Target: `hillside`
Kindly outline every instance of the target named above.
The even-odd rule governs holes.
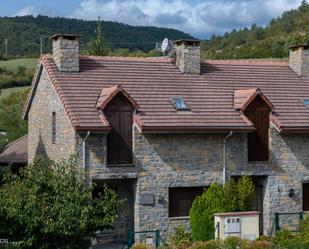
[[[41,35],[45,35],[44,44],[44,52],[50,52],[51,48],[51,43],[48,37],[56,33],[75,33],[81,35],[81,49],[83,49],[83,45],[88,41],[90,37],[94,36],[94,32],[96,25],[96,21],[87,21],[75,19],[62,18],[58,17],[53,18],[45,16],[39,16],[35,17],[31,16],[25,16],[21,17],[0,17],[0,56],[4,54],[4,39],[8,39],[8,56],[23,56],[34,57],[38,56],[40,49],[40,39]],[[191,36],[180,31],[172,29],[153,27],[131,26],[116,22],[103,21],[102,24],[104,35],[109,46],[114,49],[117,48],[128,48],[131,50],[138,50],[147,51],[153,49],[155,46],[156,42],[160,42],[166,37],[171,39],[188,38],[192,38]]]
[[[221,59],[259,58],[280,58],[288,56],[288,47],[292,45],[309,43],[309,5],[305,0],[298,9],[284,12],[281,16],[273,20],[264,28],[253,24],[250,29],[246,28],[229,32],[221,36],[217,36],[213,35],[209,40],[202,43],[202,58]]]

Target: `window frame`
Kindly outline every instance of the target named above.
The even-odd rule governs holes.
[[[52,119],[51,123],[52,129],[51,133],[52,137],[52,144],[56,144],[56,113],[54,110],[52,113]]]
[[[192,206],[193,202],[197,196],[199,196],[209,187],[207,186],[193,186],[191,187],[169,187],[168,192],[168,217],[171,218],[175,218],[188,217],[189,215],[190,210]],[[180,196],[181,197],[186,197],[190,196],[190,198],[185,200],[189,202],[184,205],[188,205],[182,210],[181,209],[181,204],[180,206],[179,202],[185,199],[175,199],[175,198]],[[184,190],[189,191],[187,192],[183,192]],[[193,194],[191,193],[194,192]],[[191,194],[192,196],[189,195]]]
[[[170,101],[174,107],[177,111],[189,111],[191,110],[189,106],[187,104],[182,97],[178,96],[174,96],[170,98]],[[178,106],[177,103],[179,101],[180,101],[182,106]]]

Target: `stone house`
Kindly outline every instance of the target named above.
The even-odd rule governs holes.
[[[246,174],[251,176],[256,186],[254,205],[261,213],[261,233],[267,234],[271,228],[275,212],[296,212],[309,210],[309,45],[291,47],[289,62],[235,61],[204,61],[200,59],[200,43],[194,40],[175,40],[176,58],[134,58],[79,56],[78,35],[54,35],[53,40],[53,55],[42,55],[37,68],[23,115],[29,122],[28,141],[28,163],[37,155],[43,155],[55,160],[76,154],[81,167],[87,170],[87,181],[97,183],[97,191],[104,182],[116,190],[120,198],[127,198],[113,231],[115,240],[124,240],[129,230],[139,231],[159,229],[164,237],[173,231],[173,226],[182,225],[188,227],[188,213],[194,198],[213,182],[223,183],[226,178]]]

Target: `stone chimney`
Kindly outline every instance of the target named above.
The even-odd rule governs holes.
[[[64,72],[78,72],[79,70],[79,43],[78,38],[79,36],[72,34],[57,34],[50,37],[53,41],[53,59],[59,71]]]
[[[304,78],[309,79],[309,45],[296,45],[298,46],[294,46],[290,47],[289,54],[289,67],[296,73],[300,76]]]
[[[176,65],[182,73],[187,74],[192,74],[196,75],[200,74],[200,41],[198,40],[186,40],[182,39],[184,40],[176,40],[174,43],[174,47],[176,51]]]

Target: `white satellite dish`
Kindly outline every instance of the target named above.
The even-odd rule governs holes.
[[[174,50],[173,46],[173,42],[167,38],[166,38],[161,42],[163,43],[157,43],[156,45],[156,49],[157,49],[165,55],[163,56],[168,55],[166,56],[171,56]]]
[[[169,42],[168,38],[165,38],[162,43],[161,46],[161,51],[165,53],[168,47],[169,43]]]

